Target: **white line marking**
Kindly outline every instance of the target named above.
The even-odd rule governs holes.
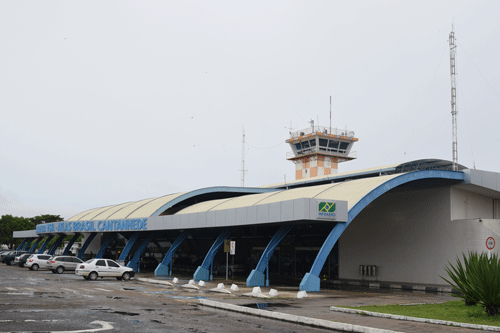
[[[111,290],[100,288],[95,288],[95,289],[108,292],[111,292]]]
[[[77,291],[65,288],[61,288],[61,290],[64,290],[75,293],[79,293]]]

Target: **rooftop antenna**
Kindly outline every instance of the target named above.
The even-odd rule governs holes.
[[[244,127],[242,127],[242,162],[241,173],[241,187],[244,187],[245,166],[245,134]]]
[[[450,64],[451,86],[451,103],[452,125],[452,151],[453,171],[458,171],[458,163],[457,140],[457,119],[456,98],[456,74],[455,65],[456,49],[454,31],[454,26],[452,23],[452,30],[449,36],[450,56]]]
[[[331,94],[330,96],[330,129],[329,134],[331,134],[331,117],[332,119],[331,115],[331,111],[332,105]]]

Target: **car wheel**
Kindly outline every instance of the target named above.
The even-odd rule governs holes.
[[[14,259],[11,259],[8,263],[8,265],[13,265],[14,263]]]
[[[64,272],[64,268],[62,266],[58,266],[60,267],[57,267],[56,271],[58,274],[62,274]]]
[[[40,268],[39,267],[37,264],[33,264],[30,268],[31,270],[36,271]]]
[[[97,272],[91,272],[89,275],[89,279],[93,281],[95,281],[96,280],[98,276]]]
[[[130,273],[126,272],[124,274],[123,272],[122,278],[125,282],[126,281],[130,280]]]

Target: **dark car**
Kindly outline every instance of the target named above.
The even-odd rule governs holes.
[[[2,261],[2,262],[7,264],[8,265],[13,265],[15,262],[15,257],[21,255],[21,254],[30,253],[27,251],[11,251],[11,252],[3,256]]]
[[[140,269],[143,270],[152,270],[156,269],[158,265],[158,260],[157,262],[156,258],[148,256],[149,257],[142,257],[140,261]]]
[[[33,254],[30,253],[26,253],[15,257],[15,264],[16,264],[20,267],[24,267],[25,263],[26,263],[28,258]]]

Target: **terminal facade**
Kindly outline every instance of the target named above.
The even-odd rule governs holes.
[[[224,242],[231,239],[236,245],[235,255],[230,257],[234,273],[245,274],[247,286],[262,286],[280,283],[279,279],[296,280],[302,290],[319,292],[323,279],[368,284],[393,284],[431,286],[446,285],[440,277],[447,275],[443,267],[468,251],[497,252],[496,241],[500,240],[500,174],[458,166],[458,171],[452,171],[452,163],[444,160],[428,159],[345,173],[337,173],[337,164],[355,157],[351,149],[356,139],[353,132],[316,127],[312,124],[311,129],[292,133],[289,140],[294,156],[289,159],[296,163],[296,181],[254,188],[242,187],[212,187],[87,210],[61,222],[38,225],[36,230],[14,232],[14,237],[24,239],[19,247],[38,253],[46,251],[46,243],[55,237],[57,242],[47,251],[52,254],[67,235],[74,235],[65,248],[66,254],[77,238],[83,233],[83,245],[77,254],[80,258],[97,257],[110,257],[126,262],[129,267],[137,268],[143,257],[153,257],[158,259],[154,275],[168,276],[194,266],[193,279],[210,281],[225,263]]]

